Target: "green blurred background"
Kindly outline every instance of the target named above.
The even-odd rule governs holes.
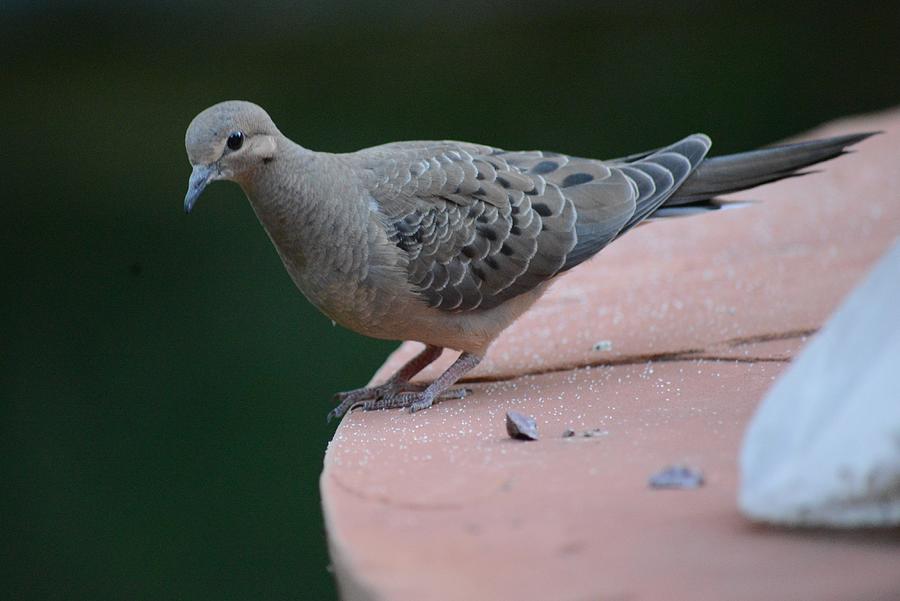
[[[318,478],[332,426],[324,424],[332,392],[363,385],[395,344],[368,340],[333,326],[297,293],[236,185],[212,185],[189,218],[180,209],[189,171],[183,148],[183,133],[193,114],[222,99],[251,99],[267,108],[283,132],[309,148],[341,152],[397,139],[458,138],[513,148],[549,148],[586,156],[617,156],[661,145],[697,130],[711,134],[720,153],[767,143],[844,115],[881,109],[900,102],[900,11],[896,3],[788,3],[767,9],[720,2],[415,2],[406,7],[343,1],[301,3],[125,2],[5,2],[0,10],[2,45],[2,287],[0,390],[0,515],[4,598],[20,599],[334,599],[318,495]]]

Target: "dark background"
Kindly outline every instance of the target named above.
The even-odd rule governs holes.
[[[249,99],[266,107],[283,132],[311,149],[342,151],[399,139],[456,138],[512,148],[544,148],[588,156],[618,156],[662,145],[697,130],[713,136],[715,154],[768,143],[840,116],[886,108],[900,102],[900,12],[896,3],[780,3],[767,9],[734,3],[590,2],[413,2],[407,8],[357,2],[267,3],[266,8],[208,2],[8,2],[0,9],[2,150],[0,429],[0,595],[14,599],[333,599],[318,493],[322,456],[334,426],[324,424],[332,392],[362,385],[395,344],[368,340],[333,326],[296,292],[237,186],[217,184],[208,189],[189,218],[181,210],[189,169],[183,147],[184,130],[195,113],[222,99]]]

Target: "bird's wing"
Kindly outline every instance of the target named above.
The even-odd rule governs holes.
[[[641,222],[662,206],[684,183],[705,158],[712,144],[710,138],[704,134],[693,134],[675,143],[644,155],[632,155],[623,159],[618,159],[611,168],[619,170],[634,183],[638,191],[635,213],[622,229],[620,235]]]
[[[408,254],[408,281],[431,305],[451,312],[490,308],[533,288],[596,253],[649,209],[654,210],[684,177],[674,177],[665,165],[678,161],[662,158],[663,165],[640,166],[608,167],[598,161],[539,151],[515,152],[460,142],[398,142],[361,151],[354,156],[368,190],[396,245]]]

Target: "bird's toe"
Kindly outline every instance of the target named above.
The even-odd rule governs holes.
[[[408,405],[408,409],[409,413],[414,413],[431,407],[434,401],[430,395],[423,395],[413,402]]]

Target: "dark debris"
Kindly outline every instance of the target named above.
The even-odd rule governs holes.
[[[521,440],[538,440],[538,435],[536,421],[532,418],[516,411],[509,411],[506,415],[506,428],[510,437]]]
[[[704,485],[704,478],[703,474],[700,470],[681,465],[673,465],[665,468],[650,477],[648,483],[651,488],[686,489],[695,489]]]

